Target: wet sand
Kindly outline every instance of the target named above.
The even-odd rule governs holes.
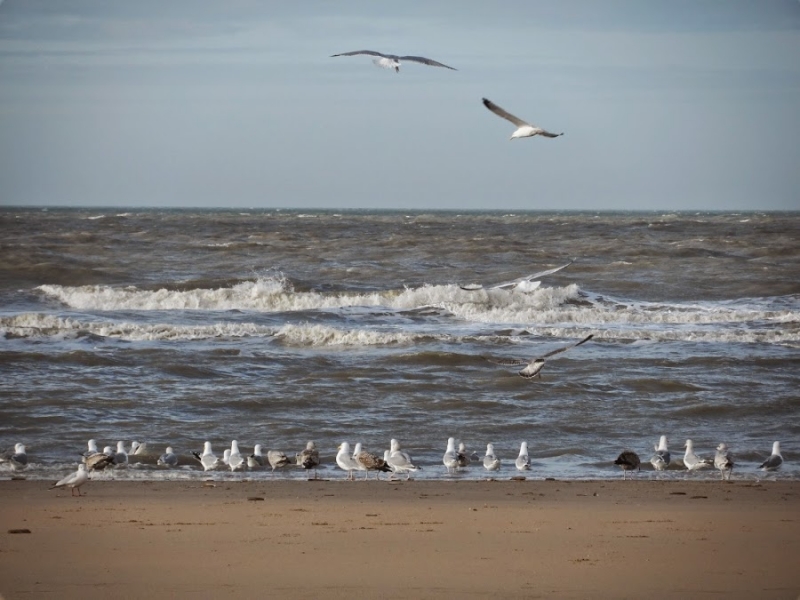
[[[49,490],[46,481],[0,481],[0,594],[6,600],[22,598],[355,598],[783,598],[795,600],[800,594],[800,482],[523,481],[395,482],[296,481],[272,482],[88,482],[82,489],[84,497],[70,497],[69,490]]]

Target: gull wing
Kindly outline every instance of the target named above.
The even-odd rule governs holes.
[[[403,60],[425,64],[431,66],[441,67],[446,68],[452,70],[458,70],[454,68],[434,60],[428,58],[416,56],[399,56],[398,59],[402,61]]]
[[[571,344],[552,351],[539,357],[541,359],[547,358],[554,355],[565,352],[570,349],[578,346],[592,339],[594,334],[591,334],[576,343]]]
[[[573,259],[568,263],[558,267],[523,276],[514,280],[489,286],[487,289],[501,289],[515,286],[525,281],[530,281],[553,274],[568,267],[575,261]],[[477,291],[475,290],[485,289],[483,285],[475,284],[476,285],[460,286],[462,289],[468,291]]]
[[[331,57],[347,56],[362,55],[367,55],[386,58],[398,58],[393,55],[388,55],[374,51],[368,50],[360,50],[331,55]]]
[[[529,123],[522,120],[506,111],[486,98],[482,99],[484,106],[497,115],[513,123],[518,127],[526,126],[533,126]]]

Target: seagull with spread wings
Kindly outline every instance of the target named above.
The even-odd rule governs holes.
[[[523,369],[519,371],[519,375],[525,378],[530,378],[541,377],[540,373],[545,363],[545,359],[564,352],[570,349],[583,344],[593,338],[593,334],[591,334],[577,342],[554,350],[532,360],[504,359],[495,359],[489,358],[488,360],[496,364],[507,365],[526,365]]]
[[[406,61],[415,62],[431,66],[441,67],[453,70],[458,70],[454,68],[434,60],[428,58],[417,56],[402,56],[387,54],[369,50],[359,50],[344,53],[331,55],[331,57],[362,55],[374,56],[373,62],[376,66],[388,69],[394,69],[398,74],[401,66],[401,61]]]
[[[546,270],[523,276],[514,280],[496,284],[486,287],[480,284],[476,284],[464,286],[460,286],[462,290],[473,291],[484,289],[492,290],[496,289],[513,288],[519,291],[526,292],[532,291],[539,287],[542,283],[538,279],[555,273],[564,269],[573,264],[574,260],[572,260],[568,263],[558,267]]]
[[[554,138],[564,135],[561,133],[555,134],[522,120],[506,111],[486,98],[482,98],[483,103],[490,111],[514,124],[517,128],[511,136],[511,140],[516,138],[529,137],[540,135],[545,137]]]

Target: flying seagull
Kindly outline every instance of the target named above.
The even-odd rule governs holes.
[[[519,365],[526,364],[525,368],[519,371],[519,375],[526,378],[534,378],[537,376],[541,377],[540,373],[545,363],[545,359],[564,352],[570,349],[585,343],[593,338],[593,334],[591,334],[578,342],[559,348],[543,355],[532,360],[504,359],[487,359],[492,363],[504,365]]]
[[[523,292],[529,292],[538,288],[541,283],[538,279],[553,274],[570,266],[574,261],[574,259],[567,264],[554,268],[523,276],[513,280],[485,287],[480,284],[460,286],[462,290],[473,291],[484,289],[488,289],[492,290],[496,289],[513,288]]]
[[[554,138],[563,135],[563,133],[554,134],[534,125],[530,124],[507,112],[503,109],[486,98],[482,98],[483,103],[490,111],[518,126],[511,136],[511,139],[541,135],[545,137]]]
[[[385,54],[369,50],[360,50],[332,55],[331,57],[347,56],[362,55],[360,54],[374,56],[373,62],[377,66],[388,69],[393,69],[399,73],[402,60],[420,63],[426,65],[446,68],[452,70],[458,70],[454,68],[434,60],[428,58],[416,56],[400,56],[389,54]]]

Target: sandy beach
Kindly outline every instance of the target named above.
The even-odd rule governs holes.
[[[31,598],[450,598],[454,597],[553,598],[797,598],[800,593],[800,482],[526,481],[395,482],[295,481],[277,482],[88,482],[81,497],[71,497],[68,490],[49,490],[46,481],[0,481],[0,593],[4,599]]]

